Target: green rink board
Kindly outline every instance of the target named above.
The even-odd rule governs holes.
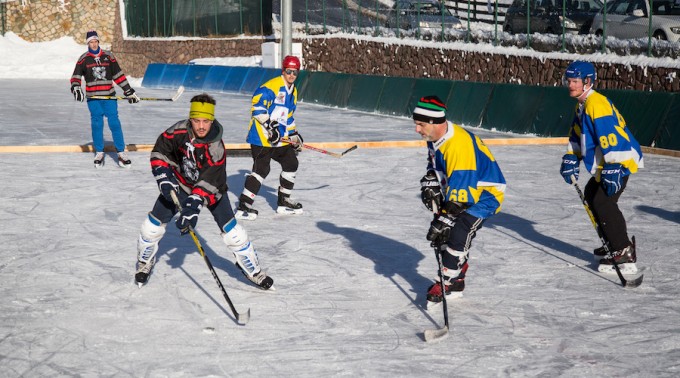
[[[493,84],[485,83],[477,83],[458,81],[453,84],[451,92],[447,101],[447,115],[450,120],[456,123],[475,127],[482,126],[481,124],[486,106],[491,96],[493,89]]]
[[[533,120],[536,115],[544,93],[543,88],[530,86],[518,86],[505,84],[507,85],[494,85],[483,116],[482,125],[492,125],[497,131],[513,132],[524,134],[532,133]]]
[[[517,133],[551,137],[566,136],[573,120],[576,101],[568,96],[566,89],[562,87],[544,87],[513,84],[498,84],[423,78],[387,77],[383,76],[301,71],[296,81],[299,101],[396,116],[410,117],[417,101],[421,96],[434,95],[440,97],[447,104],[447,117],[450,121],[464,125]],[[602,90],[601,92],[612,101],[641,145],[676,150],[680,150],[680,93],[644,92],[625,90]],[[258,86],[280,73],[278,69],[254,67],[225,67],[214,66],[210,69],[194,66],[153,63],[148,66],[142,82],[142,86],[157,88],[176,88],[182,85],[213,91],[250,93]]]
[[[386,77],[378,76],[371,76],[353,75],[350,95],[347,101],[348,108],[363,111],[372,112],[376,111],[383,89],[383,84],[387,79]]]
[[[384,81],[381,95],[376,110],[380,113],[395,116],[406,116],[411,114],[411,111],[408,109],[410,97],[414,87],[416,79],[412,78],[396,77]]]
[[[667,115],[667,110],[670,106],[673,98],[666,93],[658,92],[643,92],[619,90],[604,90],[600,93],[608,97],[619,111],[626,122],[627,127],[632,131],[635,137],[641,145],[651,146],[659,129],[659,126],[663,124]]]

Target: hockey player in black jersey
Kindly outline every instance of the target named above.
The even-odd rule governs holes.
[[[172,199],[172,192],[179,198],[182,207],[175,224],[183,234],[196,226],[201,209],[205,207],[210,211],[220,230],[224,243],[235,255],[237,265],[248,279],[263,289],[270,289],[274,282],[260,267],[258,257],[245,229],[236,220],[227,194],[226,155],[225,146],[222,140],[223,127],[215,118],[215,100],[206,93],[192,97],[189,118],[176,123],[165,131],[158,137],[150,156],[151,168],[161,193],[142,225],[137,245],[137,272],[135,278],[140,287],[146,282],[155,264],[158,245],[166,230],[166,226],[178,211]]]

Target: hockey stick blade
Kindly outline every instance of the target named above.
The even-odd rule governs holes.
[[[185,89],[185,87],[184,86],[180,86],[177,91],[177,93],[173,96],[171,100],[174,102],[175,101],[179,99],[179,98],[183,93]]]
[[[429,329],[424,331],[424,337],[426,342],[429,342],[438,341],[448,337],[449,333],[449,329],[446,327],[444,327],[440,329]]]
[[[244,325],[250,320],[250,308],[248,308],[248,309],[245,313],[241,313],[235,312],[236,318],[237,318],[237,322]]]
[[[358,147],[358,145],[355,145],[351,147],[340,154],[341,156],[341,157],[348,153],[357,149]]]
[[[635,288],[641,285],[643,281],[644,277],[644,274],[640,274],[640,275],[634,278],[625,280],[625,284],[624,287],[631,288]]]

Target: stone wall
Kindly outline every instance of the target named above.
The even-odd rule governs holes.
[[[303,54],[306,69],[316,71],[341,72],[345,73],[444,79],[466,81],[504,83],[551,86],[561,85],[561,77],[569,61],[556,59],[538,58],[464,51],[452,49],[442,49],[392,44],[353,39],[333,38],[310,38],[303,41]],[[624,89],[644,91],[680,91],[680,76],[677,69],[603,63],[596,63],[598,78],[598,88],[607,89]]]
[[[54,40],[66,36],[72,36],[75,41],[85,43],[86,32],[93,29],[97,30],[104,48],[110,45],[114,31],[114,19],[117,13],[118,0],[100,0],[96,1],[88,0],[25,0],[6,3],[6,29],[13,32],[23,39],[30,42],[41,42]]]

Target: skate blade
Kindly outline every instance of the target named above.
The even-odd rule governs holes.
[[[642,273],[643,269],[637,267],[636,263],[624,263],[618,265],[621,272],[624,276],[627,275],[636,276]],[[599,264],[598,268],[598,272],[607,274],[611,274],[616,275],[616,268],[612,265],[603,264]]]
[[[237,211],[234,217],[238,220],[247,220],[252,221],[256,219],[258,215],[254,214],[246,214],[245,212],[238,210],[240,211]]]
[[[449,329],[446,327],[439,329],[429,329],[424,331],[424,337],[426,342],[432,342],[442,340],[448,337],[449,333]]]
[[[277,214],[286,215],[299,215],[303,213],[303,209],[293,209],[281,206],[280,206],[276,209]]]

